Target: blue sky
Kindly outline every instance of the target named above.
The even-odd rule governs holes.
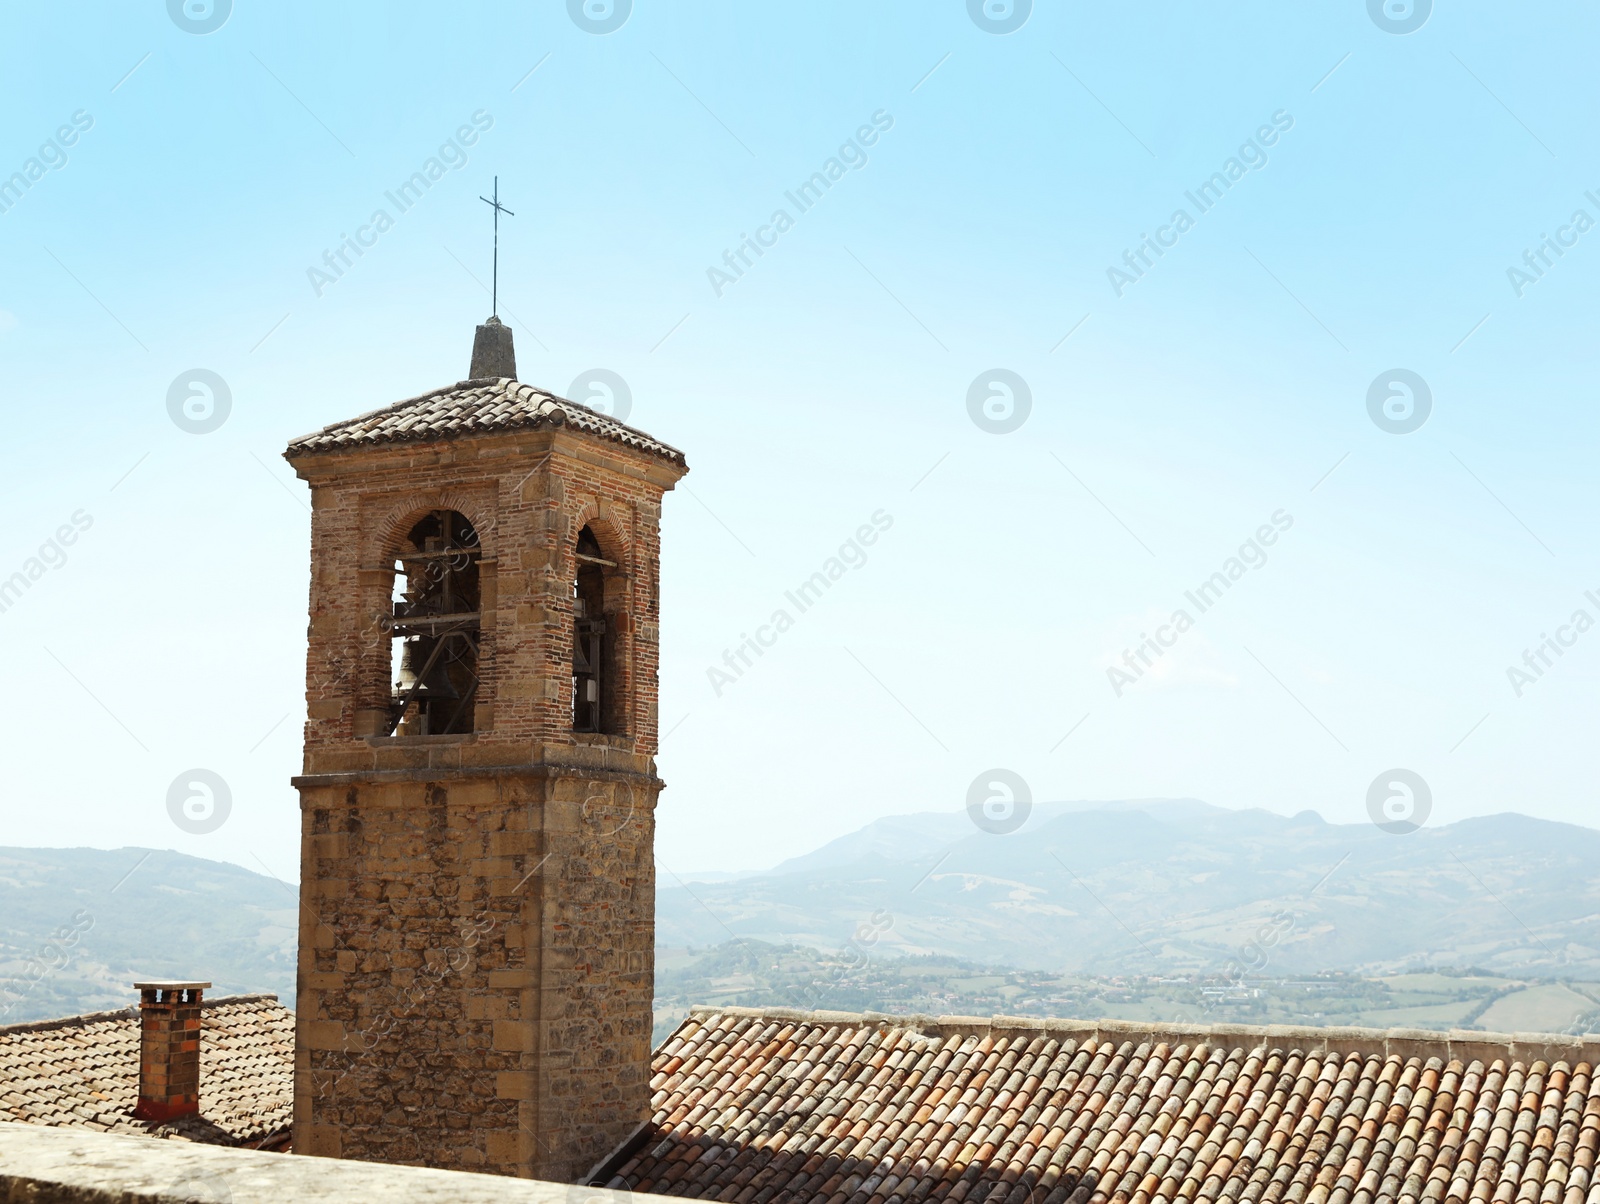
[[[295,875],[308,501],[279,455],[290,436],[465,376],[473,326],[489,313],[488,190],[501,178],[501,313],[515,328],[521,378],[562,392],[597,367],[627,381],[633,423],[686,450],[693,471],[665,509],[660,862],[674,872],[766,865],[885,813],[959,808],[984,770],[1011,769],[1039,799],[1182,796],[1360,822],[1374,778],[1402,766],[1430,784],[1432,824],[1506,809],[1586,823],[1600,766],[1592,735],[1600,633],[1582,632],[1519,697],[1506,672],[1597,594],[1593,328],[1600,231],[1576,232],[1575,210],[1600,220],[1592,98],[1593,9],[1438,2],[1414,32],[1394,33],[1359,0],[1300,6],[1034,3],[1013,33],[994,33],[959,0],[852,5],[635,2],[614,32],[592,33],[559,2],[463,7],[237,3],[204,35],[147,0],[137,4],[8,7],[0,50],[0,179],[52,161],[0,214],[0,339],[10,447],[0,577],[19,571],[79,512],[92,522],[0,617],[13,684],[0,703],[12,740],[5,843],[168,846]],[[707,672],[878,511],[893,523],[854,568],[747,673],[718,694]],[[167,818],[168,784],[195,767],[218,773],[233,797],[226,824],[192,835]],[[1420,430],[1392,434],[1368,415],[1368,388],[1397,367],[1425,380],[1432,406]],[[168,416],[168,387],[196,367],[223,379],[232,403],[220,427],[193,435]],[[998,368],[1024,380],[1032,408],[1008,434],[982,429],[967,407]],[[1280,511],[1293,523],[1205,614],[1184,601]],[[783,207],[793,224],[721,295],[707,273]],[[1193,224],[1120,295],[1107,273],[1183,208]],[[394,223],[331,285],[309,272],[383,207]],[[1193,622],[1130,686],[1107,672],[1186,607]],[[784,197],[834,158],[855,164],[805,213]],[[404,214],[385,197],[433,157],[453,164]],[[1545,236],[1573,241],[1520,291],[1508,275]],[[1251,164],[1203,214],[1187,195],[1233,160]]]

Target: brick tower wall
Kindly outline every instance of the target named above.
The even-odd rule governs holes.
[[[305,775],[295,779],[302,805],[302,897],[297,1022],[295,1145],[296,1152],[575,1181],[646,1118],[654,969],[654,839],[659,522],[662,495],[682,469],[562,433],[539,432],[318,455],[292,461],[314,490]],[[389,561],[410,523],[436,506],[465,513],[482,537],[482,647],[475,733],[460,736],[382,737],[373,733],[389,693]],[[607,560],[607,632],[614,632],[623,731],[602,735],[570,731],[573,545],[586,522],[598,532]]]

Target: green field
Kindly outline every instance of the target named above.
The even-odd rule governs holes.
[[[1599,1027],[1600,993],[1593,984],[1556,984],[1531,984],[1496,1001],[1481,1017],[1480,1024],[1493,1031],[1543,1031],[1558,1032],[1573,1031],[1576,1024],[1585,1027]]]
[[[1340,973],[1288,978],[1250,977],[1237,981],[1201,976],[1090,976],[1004,969],[938,956],[901,958],[872,953],[847,958],[801,946],[738,939],[707,949],[658,949],[655,1040],[661,1042],[696,1004],[906,1013],[1115,1019],[1199,1023],[1230,1023],[1540,1032],[1600,1032],[1600,983],[1521,980],[1493,975],[1474,968],[1372,977]]]

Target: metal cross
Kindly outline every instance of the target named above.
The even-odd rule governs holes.
[[[504,212],[510,216],[515,216],[514,212],[501,205],[498,200],[498,177],[494,176],[494,194],[493,199],[480,196],[480,200],[490,205],[494,211],[494,248],[492,304],[494,316],[498,317],[497,291],[498,287],[498,218],[500,213]]]

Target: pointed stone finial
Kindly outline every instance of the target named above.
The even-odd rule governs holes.
[[[476,330],[468,379],[517,378],[512,330],[493,315],[483,325],[479,325]]]

